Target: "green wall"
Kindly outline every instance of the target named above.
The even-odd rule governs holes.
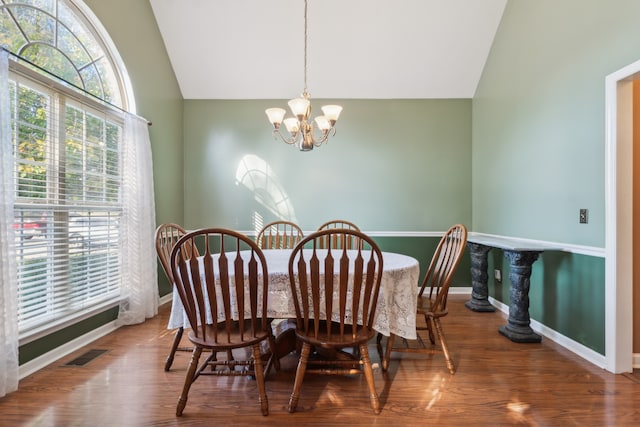
[[[473,176],[473,231],[603,248],[605,240],[604,196],[605,170],[605,111],[605,76],[640,58],[640,2],[636,0],[533,0],[509,0],[473,102]],[[589,208],[589,224],[578,224],[579,208]]]
[[[471,226],[471,100],[330,100],[345,107],[336,128],[337,134],[327,144],[308,152],[300,152],[294,147],[273,139],[264,109],[271,106],[286,106],[286,100],[252,100],[246,101],[186,100],[184,109],[185,139],[185,224],[190,228],[215,225],[250,231],[275,218],[294,220],[305,230],[313,230],[329,219],[340,218],[352,221],[365,231],[443,231],[457,221]],[[317,109],[327,101],[312,99],[312,105]]]

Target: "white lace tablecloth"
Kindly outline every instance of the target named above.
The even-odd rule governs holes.
[[[374,329],[387,336],[391,333],[409,339],[416,339],[416,310],[419,274],[419,264],[417,260],[405,255],[383,251],[383,273],[374,322]],[[267,263],[269,278],[269,291],[267,312],[269,317],[276,318],[295,318],[295,310],[291,294],[288,266],[291,250],[282,249],[280,250],[263,250]],[[172,306],[168,329],[174,329],[180,327],[190,328],[184,313],[181,301],[174,289]]]

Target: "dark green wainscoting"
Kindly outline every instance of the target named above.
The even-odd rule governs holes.
[[[551,251],[542,253],[539,259],[533,264],[531,276],[529,297],[530,301],[529,311],[530,317],[551,329],[603,355],[605,351],[605,258],[564,252]],[[489,295],[505,304],[509,305],[509,263],[505,259],[501,250],[493,249],[489,253],[488,261],[489,281]],[[495,282],[493,272],[496,267],[502,270],[502,283]]]
[[[420,262],[420,281],[419,286],[426,272],[434,252],[441,238],[440,236],[424,236],[408,237],[404,236],[398,237],[381,237],[373,236],[374,239],[382,251],[399,253],[414,257]],[[452,287],[471,287],[470,260],[468,250],[466,250],[452,282]]]
[[[21,365],[57,348],[89,332],[113,321],[117,318],[118,310],[117,306],[110,309],[83,320],[75,324],[28,343],[19,347],[19,364]]]

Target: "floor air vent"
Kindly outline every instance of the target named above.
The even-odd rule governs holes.
[[[103,354],[109,350],[99,349],[92,349],[65,364],[65,366],[83,366]]]

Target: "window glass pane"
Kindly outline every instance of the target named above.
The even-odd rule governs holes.
[[[54,18],[40,10],[30,7],[24,7],[16,6],[11,8],[17,21],[28,40],[32,42],[43,42],[51,45],[55,45],[55,38],[54,40],[56,21]]]
[[[80,75],[73,65],[61,52],[50,46],[39,44],[31,44],[23,51],[22,56],[38,66],[48,70],[52,74],[80,88],[84,88]]]
[[[118,81],[112,68],[106,58],[103,57],[95,63],[103,85],[104,97],[103,99],[115,105],[122,105],[122,99]]]
[[[84,154],[83,140],[84,138],[84,113],[80,110],[67,105],[66,111],[65,124],[66,139],[65,146],[66,169],[64,187],[66,198],[71,201],[83,200],[83,186]]]
[[[97,41],[95,36],[70,8],[68,6],[65,2],[59,2],[58,20],[65,26],[78,38],[93,60],[102,57],[104,53],[103,49]]]
[[[47,12],[51,14],[55,14],[55,4],[57,0],[5,0],[4,3],[17,3],[29,5],[36,7]]]
[[[26,42],[26,40],[23,35],[18,29],[15,22],[9,13],[9,9],[0,9],[0,45],[5,46],[12,52],[19,52],[21,48]]]
[[[91,62],[91,59],[86,51],[74,34],[70,32],[64,25],[58,26],[57,43],[58,49],[64,53],[72,61],[76,68],[80,68]]]
[[[32,198],[46,198],[46,185],[47,161],[46,154],[48,134],[49,104],[49,96],[21,85],[18,90],[17,109],[17,119],[14,123],[14,128],[16,132],[14,139],[17,164],[17,197]]]
[[[88,66],[80,70],[80,74],[83,80],[85,90],[90,93],[101,99],[106,99],[103,92],[103,88],[97,68],[93,64],[89,64]]]

